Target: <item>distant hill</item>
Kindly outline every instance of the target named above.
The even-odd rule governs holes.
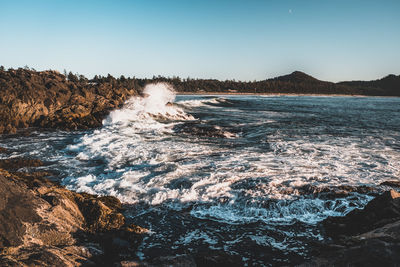
[[[321,81],[303,72],[299,71],[295,71],[290,74],[282,76],[280,76],[275,78],[269,79],[270,81],[273,80],[289,82],[295,83],[300,82],[313,82],[311,83],[317,82],[321,82]]]
[[[396,75],[391,74],[381,79],[370,81],[348,81],[337,83],[339,84],[352,87],[352,88],[356,88],[359,90],[365,90],[368,92],[375,92],[376,95],[389,95],[400,96],[400,75],[396,76]]]
[[[374,81],[350,82],[344,82],[336,83],[319,80],[305,73],[296,71],[290,74],[260,81],[246,82],[231,80],[222,81],[209,79],[185,79],[173,78],[173,79],[162,77],[153,78],[152,81],[160,81],[172,83],[178,92],[216,92],[261,93],[282,93],[305,94],[334,94],[357,95],[395,96],[400,96],[400,85],[399,76],[391,75],[380,80]]]

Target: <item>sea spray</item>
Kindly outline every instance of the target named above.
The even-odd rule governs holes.
[[[173,88],[170,84],[166,83],[158,83],[154,84],[150,84],[145,87],[143,93],[144,94],[145,110],[150,113],[165,113],[169,111],[168,108],[171,105],[167,105],[173,103],[175,99],[175,92]]]
[[[115,124],[125,125],[135,121],[139,123],[148,122],[154,122],[155,119],[162,120],[193,120],[194,118],[190,115],[186,114],[183,109],[173,104],[175,97],[175,92],[172,86],[167,83],[154,83],[146,85],[143,91],[143,97],[135,96],[126,101],[122,109],[112,111],[109,115],[103,122],[103,126],[109,126]]]

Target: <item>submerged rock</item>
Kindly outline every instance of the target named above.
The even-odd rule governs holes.
[[[15,171],[21,168],[36,167],[43,166],[45,165],[42,161],[37,159],[23,158],[17,157],[19,158],[1,159],[0,162],[0,168],[3,169],[11,171]]]
[[[288,186],[289,182],[282,182],[282,184],[278,184],[277,187],[281,194],[289,194],[310,195],[314,195],[326,199],[333,199],[346,197],[353,193],[365,194],[372,195],[378,195],[379,190],[377,188],[363,185],[359,186],[342,185],[336,186],[317,186],[309,184],[293,187]]]
[[[225,130],[219,126],[209,125],[199,122],[195,121],[197,122],[187,122],[180,124],[176,125],[173,129],[175,132],[180,133],[189,134],[193,136],[205,137],[228,138],[235,138],[236,134],[230,132]]]
[[[400,181],[384,181],[386,182],[382,182],[380,185],[393,187],[400,188]]]

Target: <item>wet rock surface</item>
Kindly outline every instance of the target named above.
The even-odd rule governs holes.
[[[13,172],[0,168],[0,266],[23,266],[27,265],[48,266],[108,265],[122,260],[129,255],[130,260],[134,252],[146,230],[138,226],[127,224],[121,212],[122,206],[119,200],[113,197],[99,197],[94,195],[74,193],[44,178],[46,173],[33,173]],[[0,160],[1,167],[7,167],[6,160]],[[17,159],[20,166],[24,163],[24,158]],[[32,164],[32,159],[26,159],[26,165]],[[41,161],[34,161],[36,164]],[[14,166],[10,166],[12,170]]]
[[[321,223],[326,232],[327,236],[331,237],[332,241],[325,244],[316,245],[312,260],[301,266],[399,266],[400,260],[400,193],[391,190],[383,193],[370,201],[364,209],[360,210],[356,209],[343,217],[329,217]]]
[[[365,208],[361,210],[355,209],[344,217],[330,217],[323,221],[323,222],[327,235],[335,238],[341,235],[355,235],[369,231],[393,222],[400,219],[400,194],[393,190],[390,190],[378,196],[367,204]]]
[[[302,186],[286,188],[282,189],[281,193],[290,194],[308,195],[312,195],[317,196],[324,199],[332,199],[344,197],[348,196],[352,193],[366,194],[376,196],[382,191],[378,188],[364,185],[360,186],[341,185],[337,186],[320,186],[306,185],[302,185]]]
[[[396,188],[400,188],[400,181],[390,180],[392,181],[386,181],[381,183],[380,185],[385,186],[387,186]]]
[[[33,161],[38,167],[42,164],[40,160],[17,158],[18,166],[4,164],[8,160],[0,160],[0,164],[7,169],[0,168],[0,266],[241,266],[240,256],[234,256],[221,252],[211,254],[207,252],[191,254],[164,256],[158,256],[146,262],[141,261],[136,255],[136,250],[148,230],[136,225],[127,223],[121,212],[123,207],[117,198],[106,196],[97,196],[89,194],[72,192],[46,179],[47,173],[10,171],[17,169],[25,164],[31,166]]]

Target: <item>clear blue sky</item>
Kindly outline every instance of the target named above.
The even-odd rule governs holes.
[[[391,73],[400,75],[400,1],[303,0],[299,1],[274,0],[254,1],[216,0],[190,1],[167,0],[153,1],[149,0],[137,1],[76,1],[38,0],[32,1],[0,0],[0,64],[7,68],[29,66],[38,70],[51,69],[62,71],[66,69],[91,77],[95,74],[106,74],[142,77],[151,77],[155,75],[244,80],[265,79],[300,70],[324,80],[336,81],[354,79],[376,79]]]

